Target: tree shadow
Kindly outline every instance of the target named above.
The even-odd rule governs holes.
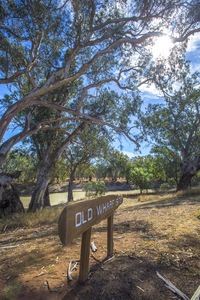
[[[163,284],[156,274],[157,270],[161,274],[166,276],[178,287],[186,294],[192,294],[194,292],[189,284],[188,285],[184,274],[179,270],[172,267],[172,270],[165,265],[160,264],[147,258],[134,256],[128,255],[130,256],[120,256],[115,258],[111,261],[103,264],[99,264],[93,267],[90,271],[89,279],[83,284],[77,284],[61,299],[64,300],[84,299],[91,300],[109,300],[113,299],[117,300],[121,299],[126,300],[130,299],[137,300],[166,300],[173,299],[173,295]],[[195,282],[197,286],[198,279],[196,277]]]
[[[132,206],[131,205],[125,208],[122,209],[125,211],[131,211],[144,209],[161,208],[174,207],[182,205],[194,205],[199,204],[199,197],[197,196],[186,196],[179,198],[175,197],[171,197],[164,199],[152,201],[147,203],[147,202]]]

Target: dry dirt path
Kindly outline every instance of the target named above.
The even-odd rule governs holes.
[[[76,239],[70,246],[64,247],[59,241],[56,224],[34,228],[23,228],[2,233],[0,239],[0,286],[1,290],[0,299],[5,300],[19,299],[24,300],[91,300],[109,300],[128,299],[161,300],[177,299],[174,295],[164,287],[163,282],[156,276],[156,271],[166,276],[181,290],[190,297],[200,284],[200,267],[199,263],[200,249],[200,221],[197,217],[200,215],[199,196],[191,197],[171,198],[141,203],[134,198],[125,198],[123,203],[115,213],[114,224],[114,242],[115,256],[111,261],[103,263],[90,258],[90,271],[88,281],[82,285],[77,284],[78,274],[78,269],[72,273],[73,281],[67,284],[67,267],[71,259],[79,259],[81,238]],[[106,222],[104,221],[92,228],[92,239],[99,250],[94,255],[101,262],[106,256]]]

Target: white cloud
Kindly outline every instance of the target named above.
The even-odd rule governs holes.
[[[194,35],[190,36],[188,43],[187,50],[187,52],[195,52],[199,46],[200,42],[200,32],[196,33]]]
[[[126,155],[130,158],[132,158],[136,156],[134,153],[127,151],[122,151],[122,153]]]
[[[139,90],[144,94],[144,98],[147,94],[147,97],[151,97],[158,98],[162,96],[161,92],[159,91],[158,90],[155,86],[154,83],[151,83],[151,85],[144,84],[139,87]]]

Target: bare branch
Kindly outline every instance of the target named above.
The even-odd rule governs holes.
[[[26,69],[22,69],[24,70],[20,70],[16,72],[11,76],[8,78],[0,78],[0,84],[7,84],[11,83],[17,78],[22,75],[26,73]]]

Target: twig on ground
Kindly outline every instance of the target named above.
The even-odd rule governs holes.
[[[199,286],[192,297],[191,300],[199,300],[200,298],[200,286]]]
[[[3,249],[15,248],[20,246],[18,243],[17,245],[9,246],[4,246],[0,247],[0,250]]]
[[[96,252],[97,251],[97,247],[95,245],[93,240],[90,244],[90,245],[92,252]]]
[[[98,262],[101,263],[102,261],[96,258],[93,254],[92,252],[91,254],[90,254],[93,259]]]
[[[159,272],[156,272],[158,277],[164,281],[165,282],[165,286],[169,289],[175,294],[179,296],[181,299],[186,300],[191,300],[188,297],[177,288],[175,286],[170,280],[166,278],[159,274]]]
[[[142,287],[137,286],[135,286],[143,292],[145,292],[144,289],[140,288]]]
[[[77,269],[77,264],[81,261],[79,260],[70,260],[69,265],[67,271],[67,278],[69,282],[73,280],[72,276],[71,275],[72,271],[76,269]],[[73,263],[73,268],[72,266]]]
[[[51,289],[49,283],[46,279],[45,284],[47,287],[50,293],[53,291]]]

